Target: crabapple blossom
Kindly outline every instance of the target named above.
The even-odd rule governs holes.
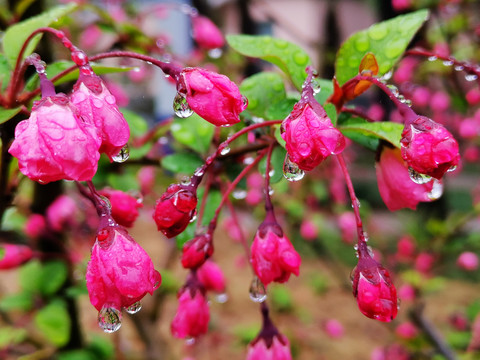
[[[202,284],[207,291],[213,291],[217,293],[224,293],[226,285],[225,277],[221,269],[218,264],[211,260],[206,260],[204,264],[197,269],[197,275],[198,279]]]
[[[478,255],[473,252],[467,251],[466,252],[462,252],[457,259],[457,266],[464,270],[469,271],[474,271],[478,269],[479,265],[479,260]]]
[[[182,254],[181,263],[184,268],[189,268],[193,269],[203,265],[208,258],[212,255],[214,250],[213,245],[212,236],[210,232],[206,232],[208,233],[198,235],[184,244],[182,250]]]
[[[116,222],[120,225],[126,227],[132,227],[139,214],[138,209],[144,205],[137,198],[129,194],[119,190],[109,189],[108,188],[100,191],[99,194],[106,197],[110,201],[111,207],[111,215]]]
[[[208,49],[214,49],[223,47],[225,43],[225,40],[221,32],[215,24],[208,18],[204,16],[198,15],[192,17],[192,29],[193,37],[196,42],[201,48]]]
[[[25,245],[3,243],[5,244],[0,244],[0,269],[10,269],[15,268],[30,260],[33,256],[33,252],[31,248]]]
[[[192,288],[188,287],[181,289],[177,297],[179,302],[177,311],[171,324],[171,332],[174,337],[179,338],[188,338],[186,337],[196,338],[206,333],[208,329],[208,325],[210,318],[209,305],[202,290],[198,288]]]

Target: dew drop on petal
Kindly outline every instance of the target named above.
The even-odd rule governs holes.
[[[284,161],[283,168],[283,174],[284,176],[288,181],[295,182],[300,180],[304,178],[305,172],[299,168],[297,164],[291,161],[289,155],[287,154]]]
[[[130,155],[128,144],[127,144],[121,148],[118,154],[112,156],[112,160],[117,163],[122,163],[128,160],[128,159]]]
[[[439,199],[443,194],[443,184],[439,181],[435,179],[433,185],[432,189],[427,195],[429,199],[433,201]]]
[[[215,301],[218,303],[222,304],[227,302],[228,300],[228,295],[225,293],[215,294]]]
[[[251,300],[257,303],[261,303],[265,301],[267,299],[267,295],[266,290],[264,285],[261,281],[257,276],[254,276],[249,291],[249,295]]]
[[[100,327],[103,331],[108,333],[112,333],[118,330],[121,326],[121,320],[122,316],[120,310],[113,308],[104,306],[100,311],[98,315],[98,323]]]
[[[193,111],[188,104],[186,98],[183,94],[179,93],[177,93],[174,99],[173,106],[174,112],[177,117],[182,118],[186,118],[190,117],[193,113]]]
[[[245,108],[248,106],[248,98],[246,96],[242,96],[242,101],[244,109]]]
[[[142,307],[141,303],[138,301],[133,304],[125,308],[125,311],[130,314],[134,314],[140,311]]]
[[[409,167],[409,170],[408,168],[410,178],[414,183],[419,184],[425,184],[432,180],[432,177],[429,176],[425,174],[422,174],[413,169],[414,168]]]
[[[456,170],[457,168],[458,167],[454,165],[450,167],[447,171],[448,172],[452,172]]]

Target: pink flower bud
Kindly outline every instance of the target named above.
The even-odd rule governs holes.
[[[370,318],[385,322],[389,322],[395,318],[398,311],[396,290],[390,278],[388,271],[368,254],[364,252],[359,252],[360,256],[357,266],[353,271],[352,283],[354,296],[357,298],[357,302],[360,310],[364,315]],[[367,247],[363,243],[359,245]]]
[[[60,195],[50,204],[46,211],[46,216],[47,222],[50,228],[56,232],[60,232],[75,225],[78,212],[77,204],[70,196],[66,195]]]
[[[31,214],[28,218],[24,226],[24,230],[25,234],[31,238],[36,239],[38,239],[41,235],[45,233],[46,227],[46,222],[45,217],[39,214]]]
[[[410,340],[418,336],[418,330],[413,323],[409,322],[405,322],[403,323],[402,323],[396,327],[395,332],[397,336],[403,339]]]
[[[130,132],[128,124],[116,105],[116,99],[107,88],[102,80],[97,75],[83,75],[81,74],[77,82],[74,86],[74,90],[71,96],[71,101],[79,110],[83,117],[95,125],[102,141],[99,152],[106,154],[112,162],[113,159],[127,143],[130,135]]]
[[[408,284],[404,284],[406,285],[403,285],[399,288],[398,293],[399,298],[403,301],[413,301],[416,297],[416,292],[414,287]]]
[[[393,76],[394,81],[399,84],[410,81],[413,75],[415,67],[416,67],[419,62],[418,60],[412,57],[408,57],[403,59],[402,59],[398,67]]]
[[[245,198],[245,201],[248,205],[255,206],[262,202],[264,198],[264,194],[262,190],[257,188],[252,188],[247,191],[247,194]]]
[[[343,326],[338,320],[334,319],[329,319],[325,322],[324,327],[326,332],[330,338],[337,339],[343,337],[344,333],[344,328]]]
[[[412,0],[392,0],[392,6],[394,10],[398,12],[402,11],[407,10],[412,6],[411,1]]]
[[[282,230],[278,224],[269,222],[264,222],[259,227],[255,237],[251,246],[251,263],[256,274],[261,281],[265,286],[273,281],[282,283],[288,281],[292,272],[298,277],[301,260],[300,256],[295,250],[288,238],[284,235]]]
[[[137,244],[124,228],[116,225],[105,227],[98,231],[92,250],[91,258],[87,266],[86,276],[87,288],[92,305],[99,311],[106,307],[115,309],[128,308],[143,298],[147,293],[151,294],[160,286],[161,278],[159,272],[155,270],[151,259],[141,246]]]
[[[402,156],[409,166],[419,173],[431,176],[440,180],[444,173],[458,165],[460,160],[458,143],[446,128],[430,119],[420,115],[417,119],[406,125],[402,133],[401,146]]]
[[[197,236],[192,239],[188,241],[183,245],[181,262],[183,267],[192,269],[197,268],[203,265],[206,260],[213,254],[214,249],[211,235],[210,233],[206,233]]]
[[[173,237],[183,232],[195,214],[195,210],[197,203],[197,198],[195,190],[193,188],[177,184],[173,184],[168,187],[166,191],[156,203],[153,217],[157,225],[159,231],[169,238]]]
[[[312,221],[307,219],[302,221],[300,228],[300,233],[303,238],[311,241],[317,238],[318,234],[318,230],[316,224]]]
[[[443,112],[447,110],[450,106],[450,99],[449,95],[442,91],[436,91],[432,96],[430,100],[430,106],[434,111],[439,112]]]
[[[440,183],[436,185],[434,181],[430,181],[424,184],[418,184],[412,181],[410,177],[408,168],[405,162],[402,158],[400,150],[396,148],[391,148],[385,145],[381,150],[379,161],[376,164],[376,169],[377,181],[380,194],[385,204],[390,211],[395,211],[404,208],[409,208],[415,210],[419,202],[429,202],[438,198],[438,195],[432,193],[434,186],[441,187]]]
[[[214,261],[208,260],[202,265],[198,268],[197,273],[198,280],[199,280],[207,291],[213,291],[217,293],[221,293],[225,292],[225,277],[220,267]]]
[[[93,24],[88,26],[81,32],[79,40],[80,46],[82,49],[86,50],[90,50],[95,47],[95,46],[98,42],[99,41],[102,34],[102,32],[99,27],[95,24]]]
[[[457,259],[457,266],[464,270],[469,271],[474,271],[478,269],[479,265],[479,260],[477,254],[467,251],[462,253],[461,253]]]
[[[480,89],[479,89],[476,87],[471,89],[467,92],[466,97],[467,102],[471,105],[476,105],[480,103]]]
[[[449,321],[450,325],[454,327],[456,330],[461,331],[468,331],[469,327],[469,321],[467,317],[464,314],[460,313],[456,313],[449,316]]]
[[[210,316],[208,303],[204,295],[201,290],[197,289],[192,290],[188,287],[181,290],[178,295],[178,300],[179,302],[177,311],[171,325],[171,332],[174,337],[179,338],[185,338],[189,337],[194,338],[207,333]]]
[[[284,335],[278,334],[269,341],[268,342],[262,338],[257,340],[253,342],[249,345],[246,360],[291,360],[292,358],[290,348],[290,344],[288,340]]]
[[[380,121],[384,118],[385,114],[385,111],[382,105],[378,104],[372,104],[369,108],[367,112],[367,116],[373,120],[376,121]]]
[[[431,254],[424,252],[423,252],[419,254],[415,260],[415,264],[414,266],[416,270],[422,273],[427,274],[430,272],[434,264],[435,260],[434,256]]]
[[[143,205],[140,200],[124,192],[119,190],[108,189],[104,189],[98,193],[109,199],[111,206],[111,214],[113,218],[116,222],[122,226],[127,227],[132,227],[135,221],[139,214],[138,209],[142,207]]]
[[[3,243],[5,244],[0,244],[0,269],[10,269],[15,268],[21,265],[29,260],[33,257],[33,253],[30,247],[25,245],[9,244]]]
[[[221,48],[225,43],[224,37],[221,32],[215,24],[211,20],[204,16],[199,15],[192,17],[192,30],[194,39],[200,47],[208,50],[211,49]]]
[[[478,121],[474,118],[465,118],[460,122],[459,127],[459,135],[464,138],[467,139],[472,139],[478,136],[480,131],[479,126],[479,121]]]
[[[139,171],[137,175],[137,178],[140,185],[141,193],[144,195],[151,193],[155,184],[155,167],[153,166],[143,166]]]
[[[428,87],[418,87],[414,89],[412,96],[412,101],[416,106],[423,107],[427,106],[429,103],[431,95],[429,90]]]
[[[320,104],[316,103],[312,104],[303,102],[300,102],[295,105],[293,110],[282,124],[284,131],[281,136],[286,142],[286,149],[291,161],[295,163],[303,170],[309,171],[316,167],[331,154],[338,154],[342,152],[345,147],[345,141],[344,137],[332,124],[327,114]]]
[[[197,68],[185,68],[181,74],[181,79],[178,85],[179,93],[185,94],[187,102],[190,108],[200,116],[209,122],[217,126],[230,126],[240,121],[239,115],[247,106],[236,84],[232,82],[229,78],[223,75],[203,69]]]
[[[49,96],[35,102],[29,119],[20,122],[15,129],[15,138],[8,152],[18,159],[20,171],[32,180],[42,183],[46,183],[63,179],[68,180],[84,181],[91,180],[97,170],[97,164],[99,157],[100,140],[93,125],[82,120],[78,112],[69,102],[67,97],[63,93],[55,96]]]
[[[413,239],[408,236],[404,236],[398,241],[397,246],[397,256],[400,261],[405,261],[412,260],[414,256],[415,252],[415,244]]]

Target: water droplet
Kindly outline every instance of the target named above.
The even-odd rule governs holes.
[[[419,184],[425,184],[432,180],[433,179],[429,176],[425,174],[422,174],[413,169],[414,168],[409,167],[409,170],[408,168],[410,178],[414,183]]]
[[[186,118],[190,117],[193,113],[193,111],[189,106],[185,96],[181,93],[177,93],[174,99],[173,106],[174,111],[176,116],[180,118]]]
[[[246,191],[242,189],[239,189],[232,192],[232,194],[233,198],[238,199],[245,199],[247,195],[247,193]]]
[[[354,201],[353,203],[352,201],[352,205],[351,205],[353,209],[355,206],[356,205],[359,209],[361,206],[361,205],[360,201],[356,198]]]
[[[454,165],[450,167],[447,171],[448,172],[452,172],[456,170],[457,168],[458,167]]]
[[[215,301],[218,303],[222,304],[227,302],[228,300],[228,295],[225,293],[215,294]]]
[[[198,168],[197,168],[194,173],[195,176],[199,177],[204,175],[204,167],[202,166]]]
[[[103,306],[98,315],[98,325],[105,331],[103,332],[112,333],[118,330],[121,326],[121,320],[122,316],[120,311],[114,308]]]
[[[387,72],[381,77],[381,80],[390,80],[393,74],[393,70],[391,70]]]
[[[305,172],[299,168],[297,164],[291,161],[288,154],[287,154],[284,161],[283,168],[283,174],[284,176],[288,181],[295,182],[300,180],[304,178]]]
[[[243,161],[244,166],[245,165],[249,165],[253,163],[254,162],[254,158],[252,157],[245,157]]]
[[[454,61],[452,60],[444,60],[443,63],[444,66],[452,66],[454,63]]]
[[[469,82],[474,81],[478,79],[478,76],[475,74],[469,74],[465,75],[465,80]]]
[[[134,314],[140,311],[142,307],[141,303],[138,301],[126,308],[125,309],[126,312],[130,314]]]
[[[273,169],[272,168],[269,172],[269,177],[273,177],[275,174],[275,170]]]
[[[269,190],[268,193],[271,197],[274,193],[274,189],[269,186]]]
[[[122,163],[128,160],[129,156],[129,148],[127,143],[126,145],[121,148],[118,154],[112,156],[112,160],[117,163]]]
[[[191,178],[188,176],[183,176],[181,179],[181,184],[185,186],[187,186],[191,184]]]
[[[197,217],[197,216],[195,213],[191,218],[189,222],[192,223],[196,221]]]
[[[437,56],[430,56],[429,58],[428,56],[428,61],[432,62],[437,60],[438,59]]]
[[[462,71],[464,70],[464,66],[462,65],[456,65],[454,68],[455,71]]]
[[[193,346],[195,344],[196,340],[194,337],[187,337],[185,340],[185,344],[188,346]]]
[[[440,198],[443,194],[443,184],[439,181],[436,179],[435,178],[432,189],[427,195],[430,200],[436,200]]]
[[[380,40],[384,38],[388,33],[388,29],[386,25],[382,23],[380,23],[372,26],[367,30],[368,34],[372,39],[376,40]]]
[[[231,150],[229,146],[227,145],[225,145],[225,147],[224,145],[220,151],[220,154],[223,156],[228,154],[230,151]]]
[[[107,197],[102,195],[99,195],[99,198],[102,203],[103,201],[103,206],[107,208],[109,210],[111,210],[111,203]]]
[[[223,53],[222,49],[220,48],[216,48],[208,51],[208,56],[214,59],[217,59],[221,57]]]
[[[399,96],[399,92],[398,88],[394,85],[387,85],[387,87],[395,97],[398,97]]]
[[[261,281],[257,276],[254,276],[249,291],[249,295],[252,301],[257,302],[255,303],[260,303],[264,302],[267,298],[267,295],[266,290],[264,285]]]
[[[318,79],[314,78],[311,81],[311,85],[314,95],[320,93],[321,89],[321,85]]]
[[[248,98],[246,96],[242,95],[242,100],[243,106],[245,109],[248,105]]]

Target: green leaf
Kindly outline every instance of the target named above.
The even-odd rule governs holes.
[[[59,360],[98,360],[98,358],[88,350],[82,349],[80,350],[73,350],[60,353],[56,358]]]
[[[17,1],[14,12],[16,17],[19,18],[21,18],[23,14],[36,0],[19,0],[21,1]]]
[[[162,167],[174,173],[178,173],[188,175],[192,174],[197,168],[203,164],[203,160],[195,154],[191,153],[177,153],[166,156],[162,158],[161,163]]]
[[[286,118],[290,113],[293,109],[294,105],[299,101],[297,99],[287,98],[278,103],[272,105],[267,109],[266,114],[266,119],[269,120],[282,120]]]
[[[19,273],[19,278],[22,289],[33,293],[35,292],[39,292],[41,288],[42,284],[43,275],[42,274],[42,266],[38,260],[33,260],[22,266]]]
[[[315,95],[316,100],[321,104],[323,105],[326,101],[333,93],[333,83],[331,80],[318,78],[313,80],[316,82],[320,85],[320,89],[321,89],[319,93]]]
[[[44,263],[42,269],[42,279],[40,291],[46,295],[51,295],[58,291],[65,282],[67,278],[68,274],[68,270],[66,264],[62,261],[49,261],[51,262]]]
[[[0,260],[2,260],[5,255],[5,248],[2,246],[0,246]]]
[[[271,72],[261,72],[245,79],[240,86],[240,92],[248,98],[248,105],[247,110],[257,117],[266,118],[266,112],[268,108],[286,98],[285,86],[282,78],[279,74]]]
[[[3,49],[8,61],[12,67],[15,65],[21,49],[25,41],[36,29],[48,26],[67,14],[76,9],[77,5],[73,3],[68,3],[70,4],[57,6],[47,11],[12,26],[7,29],[3,38]],[[38,34],[28,44],[24,53],[24,57],[30,55],[34,50],[42,35]]]
[[[291,294],[289,290],[284,286],[273,286],[270,290],[271,299],[273,308],[279,312],[290,312],[293,308],[293,303]]]
[[[273,184],[278,182],[283,179],[283,166],[286,155],[286,150],[282,147],[276,146],[273,151],[271,158],[270,171],[274,170],[273,171],[273,175],[271,172],[270,179],[270,183]],[[266,169],[266,156],[259,162],[259,170],[264,176]]]
[[[107,178],[106,179],[108,183],[112,188],[126,192],[131,191],[139,190],[140,186],[134,169],[130,168],[125,170],[120,176],[120,174],[111,172],[107,174]]]
[[[428,10],[424,9],[404,15],[401,15],[389,20],[372,25],[368,29],[355,33],[346,40],[342,45],[337,54],[335,65],[336,78],[341,85],[358,74],[360,62],[366,53],[370,52],[374,54],[379,66],[379,76],[388,72],[401,57],[414,35],[428,18],[429,14]]]
[[[11,75],[11,71],[12,69],[8,62],[7,58],[2,54],[0,54],[0,79],[1,91],[5,91],[7,87],[10,80]]]
[[[136,113],[131,110],[125,108],[121,108],[120,110],[124,116],[129,125],[131,132],[131,136],[135,138],[140,137],[145,135],[148,130],[148,124],[144,117]]]
[[[22,328],[18,328],[2,326],[2,328],[0,328],[0,349],[4,349],[6,347],[10,345],[19,343],[23,341],[26,337],[27,336],[27,332],[26,330]]]
[[[46,306],[36,313],[34,318],[34,322],[37,328],[48,341],[57,346],[62,346],[66,344],[70,337],[70,318],[64,303],[60,301],[55,301]]]
[[[227,41],[232,48],[244,55],[250,57],[260,58],[276,65],[286,74],[289,76],[296,88],[300,91],[303,83],[306,78],[305,68],[312,63],[306,52],[298,46],[282,39],[278,39],[268,36],[234,35],[227,35]]]
[[[339,130],[346,136],[353,140],[358,142],[363,145],[375,151],[378,145],[378,140],[381,139],[389,142],[396,147],[400,149],[400,142],[401,136],[404,126],[401,124],[390,122],[369,122],[355,118],[350,121],[346,124],[339,125]]]
[[[0,124],[1,124],[9,120],[19,113],[21,110],[21,108],[8,109],[2,108],[0,106]]]
[[[5,296],[0,300],[0,310],[7,312],[14,310],[19,310],[26,311],[30,310],[33,306],[33,294],[27,291],[25,291],[20,293],[11,295]]]
[[[176,118],[171,127],[172,134],[176,141],[192,149],[201,154],[206,153],[209,148],[214,132],[215,126],[209,123],[196,114],[195,113],[187,118]]]

